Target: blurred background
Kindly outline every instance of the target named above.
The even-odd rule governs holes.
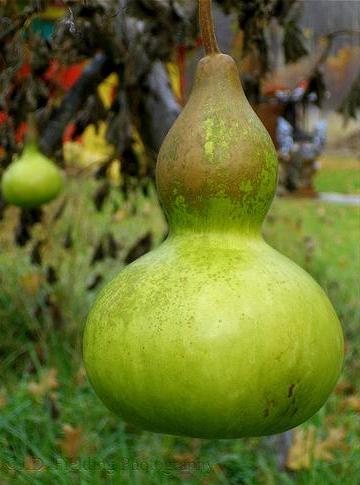
[[[331,484],[356,485],[360,476],[360,281],[360,169],[360,2],[356,0],[224,0],[213,3],[220,48],[236,58],[247,97],[268,130],[277,149],[280,166],[278,193],[263,228],[265,240],[309,271],[329,295],[342,322],[346,340],[346,359],[343,373],[329,401],[309,422],[282,436],[227,441],[208,441],[150,434],[123,423],[102,405],[87,382],[81,359],[81,338],[84,321],[97,292],[122,268],[163,241],[168,230],[156,196],[154,171],[157,154],[165,135],[188,99],[196,65],[203,53],[197,19],[197,2],[188,0],[132,0],[34,1],[0,0],[0,177],[22,152],[29,127],[29,113],[35,113],[40,151],[54,161],[66,175],[64,190],[53,202],[34,209],[20,209],[0,197],[0,484],[158,484],[179,483],[200,484]]]

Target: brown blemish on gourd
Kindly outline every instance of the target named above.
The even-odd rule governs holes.
[[[292,384],[288,387],[288,391],[287,396],[289,400],[288,404],[283,414],[285,416],[287,415],[291,417],[295,415],[297,413],[298,409],[296,402],[295,388],[296,384]]]
[[[293,416],[297,413],[298,409],[296,406],[293,411],[290,415],[292,417]]]
[[[291,384],[288,389],[288,398],[291,398],[293,394],[295,386],[295,384]]]
[[[264,411],[264,416],[265,418],[269,417],[271,410],[274,408],[277,403],[277,401],[272,399],[267,401],[267,405]]]

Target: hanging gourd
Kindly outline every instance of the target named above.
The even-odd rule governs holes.
[[[1,181],[3,198],[9,203],[20,207],[29,209],[36,208],[56,198],[63,186],[63,176],[61,172],[53,162],[40,152],[38,145],[34,118],[29,115],[28,124],[28,134],[21,155],[11,163],[4,173]]]
[[[169,236],[161,246],[126,267],[100,294],[89,315],[84,334],[84,361],[91,384],[105,404],[124,419],[140,427],[157,432],[206,438],[232,438],[273,434],[285,431],[307,420],[323,405],[337,381],[343,362],[343,338],[340,324],[332,306],[321,288],[306,272],[269,246],[261,237],[261,226],[275,193],[277,177],[277,156],[269,135],[251,108],[242,90],[236,65],[232,58],[219,52],[213,29],[210,0],[200,0],[200,19],[207,56],[200,61],[190,99],[164,141],[157,163],[157,188],[170,228]]]

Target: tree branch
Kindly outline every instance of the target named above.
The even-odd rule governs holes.
[[[45,154],[50,155],[61,145],[63,132],[68,123],[72,120],[75,115],[80,109],[88,98],[102,81],[115,70],[115,64],[105,55],[100,53],[95,56],[93,60],[84,70],[81,76],[75,84],[64,97],[59,106],[55,109],[51,115],[47,125],[41,136],[39,143],[41,149]]]
[[[159,149],[164,137],[180,112],[181,108],[170,88],[166,70],[159,60],[164,61],[168,60],[176,39],[174,32],[175,26],[193,25],[193,21],[197,11],[195,3],[181,10],[178,4],[177,17],[174,22],[174,7],[162,0],[142,0],[141,7],[145,9],[155,3],[165,9],[166,15],[161,15],[161,20],[164,26],[172,25],[173,30],[164,27],[164,35],[153,36],[153,30],[159,20],[158,13],[156,20],[145,22],[129,15],[122,15],[114,17],[112,26],[114,35],[113,40],[115,47],[119,52],[107,54],[98,54],[84,72],[78,81],[65,96],[60,105],[53,111],[39,142],[41,150],[48,155],[53,154],[61,146],[62,134],[67,124],[71,121],[100,82],[111,73],[120,62],[124,65],[123,79],[120,84],[127,92],[133,120],[139,129],[149,154],[154,155]],[[118,2],[121,8],[132,14],[132,2],[127,2],[123,0]],[[99,49],[104,52],[104,46],[100,45]]]
[[[360,31],[348,29],[343,29],[345,30],[342,30],[331,32],[325,35],[324,37],[326,40],[326,45],[323,52],[320,57],[316,66],[316,69],[326,61],[331,51],[332,46],[335,39],[340,36],[345,35],[351,35],[349,36],[355,35],[360,36]]]
[[[144,78],[143,82],[142,89],[146,88],[146,97],[137,87],[129,90],[129,97],[131,110],[135,124],[140,132],[150,155],[155,158],[166,135],[180,113],[182,109],[176,100],[170,85],[168,76],[165,67],[161,62],[158,61],[153,64],[151,69]]]
[[[35,15],[37,14],[39,10],[38,10],[34,7],[25,7],[24,11],[17,18],[12,25],[11,25],[5,30],[0,33],[0,43],[1,43],[5,42],[8,38],[9,37],[13,35],[19,30],[23,27],[23,25]]]

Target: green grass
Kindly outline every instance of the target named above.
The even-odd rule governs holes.
[[[360,160],[355,158],[355,156],[342,157],[325,154],[321,160],[321,168],[317,173],[314,180],[314,185],[317,191],[322,192],[337,192],[347,194],[360,194]]]
[[[139,194],[134,202],[136,212],[123,219],[125,202],[115,189],[100,214],[94,210],[91,199],[96,183],[83,180],[81,192],[76,184],[70,183],[67,206],[62,217],[55,222],[50,219],[62,202],[57,200],[47,211],[46,224],[34,227],[34,238],[44,240],[42,254],[44,262],[41,268],[30,263],[31,244],[23,248],[16,248],[11,241],[18,211],[11,209],[0,224],[0,317],[1,321],[0,372],[3,377],[0,387],[0,484],[70,485],[75,484],[168,484],[323,485],[355,485],[360,475],[360,459],[359,416],[349,404],[349,397],[356,398],[360,390],[359,326],[360,308],[358,276],[360,265],[358,249],[360,213],[357,208],[312,201],[280,199],[275,202],[264,228],[265,237],[272,245],[307,269],[327,291],[341,319],[346,337],[346,362],[337,392],[332,394],[326,405],[307,423],[300,427],[304,430],[314,429],[314,444],[325,440],[331,430],[343,429],[343,438],[330,449],[331,459],[314,458],[310,467],[291,472],[279,471],[276,440],[272,438],[214,441],[180,438],[144,432],[122,422],[105,408],[91,389],[84,375],[81,358],[81,332],[87,312],[99,289],[87,291],[88,280],[98,273],[104,275],[103,284],[123,267],[121,260],[135,241],[150,229],[154,232],[154,246],[159,243],[165,231],[164,221],[153,196],[148,200]],[[110,229],[121,246],[117,261],[107,258],[90,266],[95,246]],[[57,369],[57,386],[40,396],[30,392],[48,369]],[[44,266],[51,264],[57,269],[58,281],[54,286],[43,280],[28,285],[33,274],[45,275]],[[51,293],[53,301],[61,309],[63,322],[61,326],[44,302],[46,293]],[[61,243],[71,226],[73,246],[66,250]]]

